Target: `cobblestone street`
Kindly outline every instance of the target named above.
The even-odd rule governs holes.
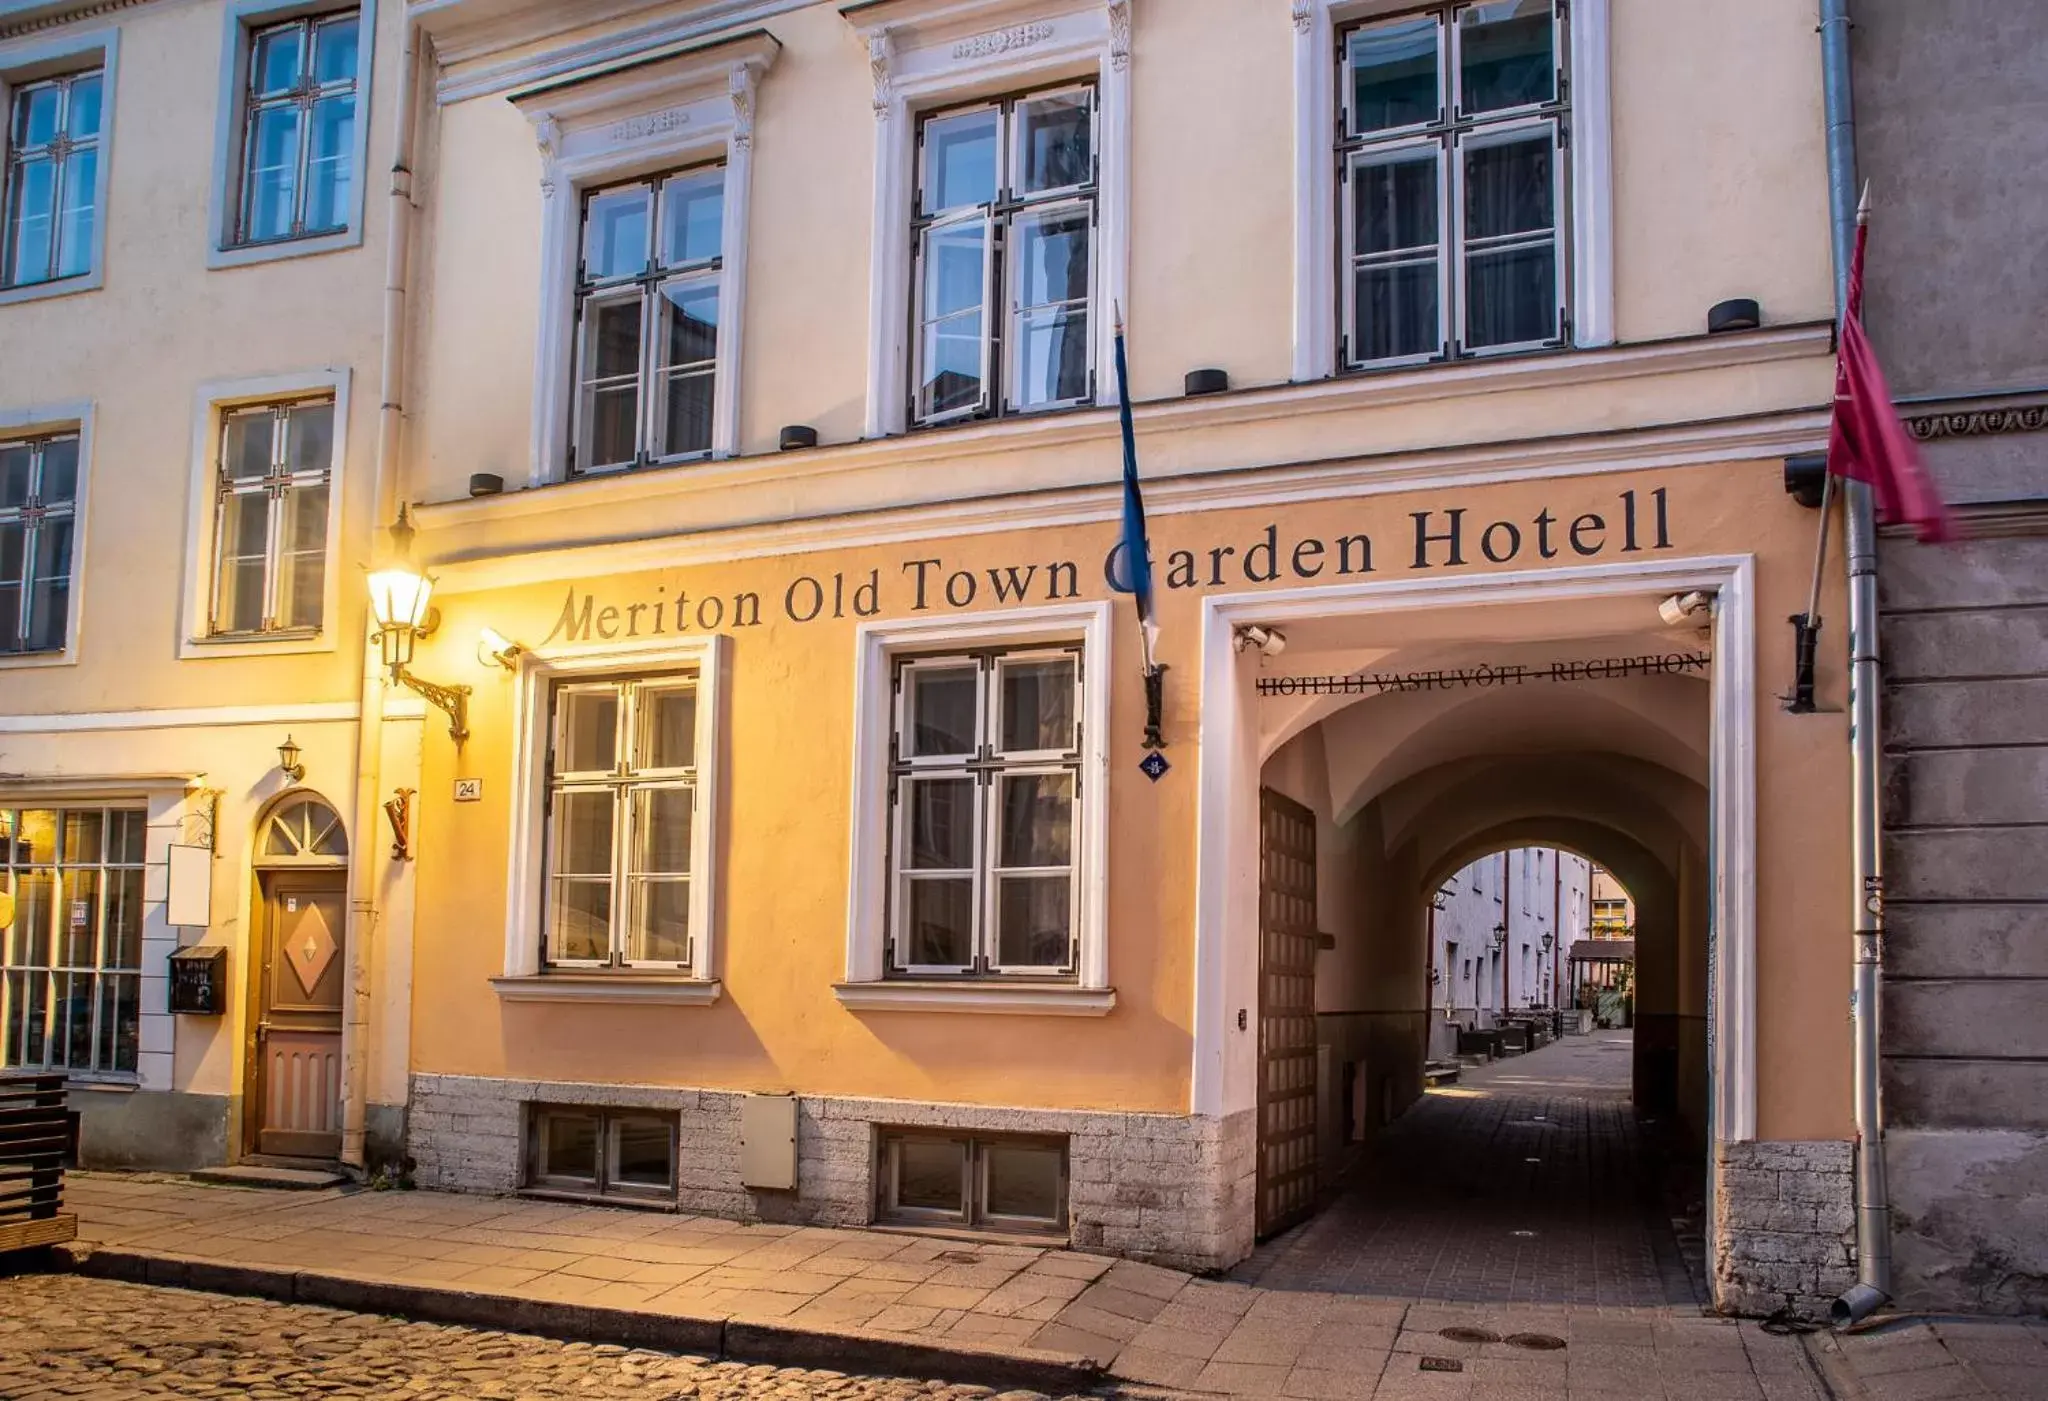
[[[563,1342],[508,1332],[410,1322],[384,1316],[59,1275],[0,1278],[0,1401],[231,1397],[262,1401],[304,1398],[433,1401],[574,1397],[589,1401],[631,1397],[633,1401],[750,1401],[754,1398],[843,1398],[847,1401],[897,1401],[918,1396],[950,1401],[996,1397],[1009,1401],[1048,1401],[1041,1393],[738,1363],[613,1346]]]

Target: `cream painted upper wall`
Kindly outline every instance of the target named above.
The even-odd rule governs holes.
[[[1719,0],[1711,6],[1671,6],[1667,0],[1613,0],[1617,327],[1627,343],[1699,335],[1710,304],[1738,294],[1760,298],[1769,324],[1827,319],[1831,309],[1817,51],[1806,7],[1783,0]],[[1138,0],[1133,8],[1130,353],[1135,398],[1178,398],[1187,369],[1220,365],[1238,388],[1286,382],[1290,369],[1293,262],[1293,24],[1280,0]],[[865,418],[875,146],[867,52],[834,5],[817,3],[759,21],[784,47],[758,92],[740,427],[742,453],[772,453],[781,425],[812,424],[826,445],[857,439]],[[440,123],[428,192],[435,242],[421,263],[435,318],[418,372],[426,406],[408,492],[426,502],[461,497],[471,471],[498,471],[513,487],[525,481],[534,379],[540,163],[531,128],[500,92],[450,102],[428,117]],[[1382,446],[1505,440],[1824,404],[1826,379],[1771,369],[1716,379],[1711,370],[1669,385],[1641,382],[1573,396],[1546,390],[1433,413],[1428,403],[1383,408],[1289,446],[1297,458]],[[870,476],[856,484],[766,483],[742,505],[683,510],[665,529],[787,517],[825,494],[842,510],[891,505],[921,494],[917,484]],[[628,26],[611,23],[460,66],[455,81],[514,54],[529,61]],[[1072,480],[1072,453],[1053,453],[1007,474],[1005,488]],[[979,465],[945,479],[947,494],[968,494],[988,483]],[[1228,444],[1243,464],[1277,459],[1251,442]],[[679,492],[702,467],[667,473]]]
[[[353,566],[368,538],[383,284],[384,180],[370,173],[387,167],[401,0],[385,0],[379,11],[363,247],[221,270],[207,267],[224,12],[219,3],[148,3],[2,44],[39,43],[59,34],[119,30],[106,208],[103,288],[0,306],[0,412],[81,400],[95,404],[89,487],[82,515],[82,608],[75,666],[0,668],[0,711],[19,713],[349,699],[357,694],[362,609]],[[179,661],[195,393],[202,382],[330,368],[353,371],[344,490],[343,584],[336,650],[297,656]]]

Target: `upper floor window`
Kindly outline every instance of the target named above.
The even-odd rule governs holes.
[[[63,651],[69,622],[79,478],[79,436],[73,434],[0,442],[0,655]]]
[[[585,196],[576,306],[578,333],[572,472],[589,473],[708,455],[713,447],[725,214],[725,167],[716,164],[592,190]]]
[[[249,32],[245,80],[241,96],[240,159],[231,245],[265,244],[346,232],[356,211],[358,88],[362,26],[359,11],[352,9],[297,18]]]
[[[890,974],[918,976],[1015,974],[1072,978],[1079,962],[1078,820],[1081,776],[1082,657],[1078,648],[1033,648],[900,660],[896,672],[896,712],[891,744]]]
[[[914,223],[912,421],[923,426],[999,412],[1023,412],[1091,402],[1094,396],[1094,306],[1098,177],[1096,87],[1087,83],[931,113],[918,126]]]
[[[699,776],[698,676],[692,672],[620,679],[565,682],[553,688],[547,779],[544,944],[545,964],[558,967],[687,970],[693,965],[693,913],[692,885],[698,858]]]
[[[20,287],[87,275],[92,269],[96,242],[105,72],[97,69],[26,83],[14,89],[10,105],[4,188],[4,237],[0,237],[0,287]]]
[[[1358,25],[1339,35],[1338,194],[1341,224],[1341,362],[1353,368],[1376,367],[1559,345],[1569,340],[1566,212],[1569,118],[1563,6],[1552,0],[1487,0]]]
[[[314,634],[322,624],[329,528],[335,401],[331,398],[235,408],[223,412],[215,488],[214,550],[209,636]]]

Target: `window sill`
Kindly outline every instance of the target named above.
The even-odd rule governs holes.
[[[1071,1235],[1069,1229],[1049,1227],[1044,1230],[1005,1230],[963,1225],[925,1224],[878,1217],[868,1229],[877,1232],[966,1243],[1042,1249],[1063,1249],[1071,1247]]]
[[[556,974],[493,977],[490,982],[503,1002],[598,1003],[642,1003],[662,1005],[703,1006],[717,1002],[722,994],[721,981],[663,976]]]
[[[98,290],[103,286],[103,273],[96,266],[91,272],[68,277],[0,288],[0,306],[40,300]]]
[[[681,1210],[674,1196],[635,1195],[620,1193],[611,1194],[594,1191],[580,1191],[562,1188],[532,1186],[519,1188],[517,1195],[526,1199],[672,1213]]]
[[[1064,985],[943,982],[884,981],[834,984],[834,993],[842,1005],[853,1011],[925,1011],[1011,1015],[1098,1017],[1109,1015],[1117,1003],[1114,988],[1086,988]]]
[[[186,638],[179,650],[180,660],[215,658],[304,654],[335,651],[335,637],[321,629],[309,632],[226,634],[197,635]]]
[[[119,1093],[134,1093],[141,1089],[139,1075],[124,1073],[108,1074],[74,1074],[67,1076],[67,1089]]]
[[[359,216],[351,227],[341,232],[278,241],[221,247],[216,244],[208,247],[207,268],[217,270],[359,248],[364,240]]]

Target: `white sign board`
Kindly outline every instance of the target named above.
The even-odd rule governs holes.
[[[206,847],[173,845],[168,848],[169,861],[167,907],[167,923],[173,926],[205,928],[211,923],[212,850]]]

